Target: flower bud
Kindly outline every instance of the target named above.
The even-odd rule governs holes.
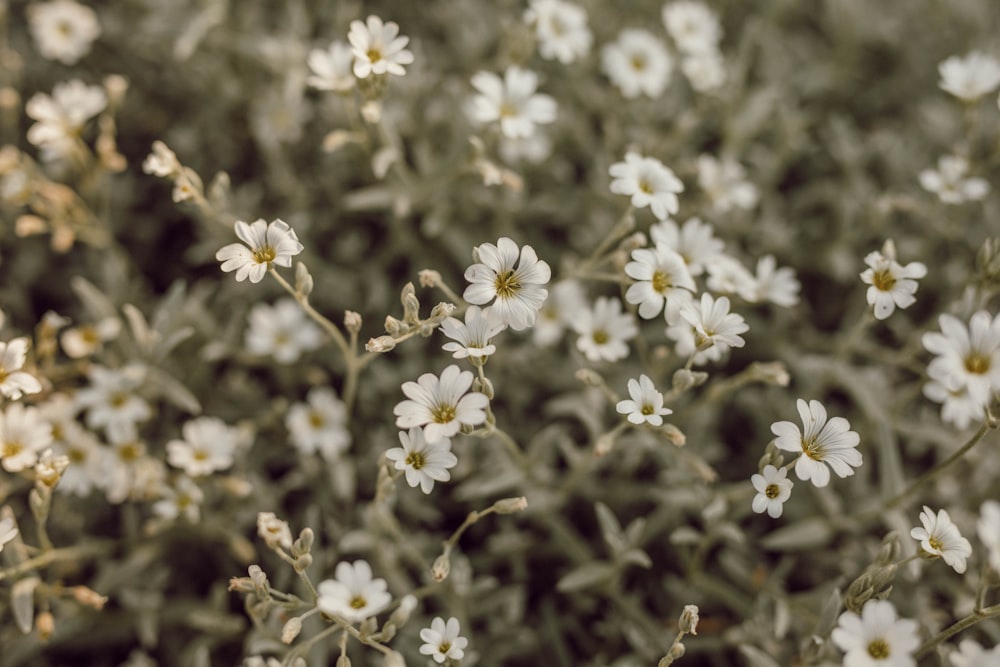
[[[370,339],[366,344],[365,349],[370,352],[382,353],[390,351],[396,347],[396,340],[391,336],[378,336],[380,337]]]
[[[407,282],[401,293],[401,301],[403,308],[403,321],[411,324],[415,324],[420,321],[419,312],[419,301],[415,294],[415,289],[412,282]]]
[[[38,632],[39,640],[43,643],[47,643],[55,631],[55,623],[53,613],[46,611],[42,611],[35,618],[35,626]]]
[[[433,579],[438,582],[440,582],[447,578],[450,572],[450,560],[448,554],[442,554],[436,558],[432,566],[431,574]]]
[[[384,327],[386,333],[393,337],[395,337],[409,330],[409,326],[390,315],[385,318]]]
[[[408,621],[413,610],[417,607],[418,601],[416,597],[412,595],[406,595],[401,599],[398,607],[390,616],[387,622],[397,627],[404,625]]]
[[[422,287],[435,287],[442,283],[441,276],[438,271],[427,269],[425,269],[418,272],[418,276],[419,282]]]
[[[344,317],[344,326],[347,331],[352,334],[356,334],[359,333],[362,326],[362,318],[360,314],[354,311],[346,310]]]
[[[383,663],[384,667],[406,667],[405,660],[401,654],[395,651],[391,651],[385,654]]]
[[[349,657],[345,655],[340,655],[336,662],[336,667],[352,667],[352,663]]]
[[[301,618],[296,616],[289,619],[282,628],[281,635],[281,641],[286,644],[291,644],[300,633],[302,628],[302,622]]]
[[[297,294],[303,297],[308,297],[311,293],[314,286],[314,282],[312,277],[306,266],[303,262],[299,261],[296,265],[295,274],[295,290]]]
[[[678,627],[679,631],[685,634],[697,635],[696,631],[699,620],[699,608],[695,605],[686,605],[683,609],[678,621]]]
[[[455,305],[447,302],[440,302],[433,307],[429,319],[436,323],[438,323],[450,316],[455,310]]]
[[[522,496],[502,499],[495,502],[492,507],[494,512],[498,514],[508,514],[520,512],[526,509],[528,504],[526,497]]]
[[[314,533],[311,528],[307,527],[300,532],[300,535],[297,540],[293,543],[291,551],[293,556],[300,556],[304,554],[308,554],[314,541]]]

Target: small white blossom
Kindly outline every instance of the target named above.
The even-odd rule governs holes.
[[[898,618],[894,606],[888,601],[871,599],[865,602],[860,615],[848,610],[840,615],[837,626],[831,633],[831,639],[840,650],[845,652],[844,665],[851,667],[915,667],[916,663],[912,653],[920,646],[917,621]]]
[[[645,157],[633,152],[625,154],[625,161],[613,164],[609,169],[609,173],[614,179],[609,186],[612,193],[630,196],[630,204],[636,208],[649,207],[658,220],[665,220],[679,210],[678,193],[684,192],[684,186],[671,169],[655,158]]]
[[[693,303],[692,297],[688,296],[677,299],[678,305],[677,312],[667,319],[668,325],[665,331],[665,335],[674,342],[674,350],[678,357],[683,359],[692,358],[692,366],[700,366],[710,363],[719,362],[723,356],[724,347],[712,345],[700,350],[697,343],[698,335],[696,328],[680,316],[680,308],[686,304]]]
[[[481,71],[472,76],[471,84],[479,93],[471,99],[470,114],[475,122],[486,124],[498,122],[503,136],[513,139],[533,137],[536,125],[552,123],[557,118],[557,104],[551,96],[537,93],[538,77],[536,73],[516,66],[509,66],[505,72],[503,78],[491,72]]]
[[[757,493],[752,502],[752,510],[757,513],[766,513],[772,518],[779,518],[783,512],[783,505],[790,497],[794,483],[787,478],[787,468],[777,468],[772,465],[766,465],[760,474],[753,474],[750,481]]]
[[[681,255],[663,243],[659,243],[652,249],[642,248],[631,251],[631,260],[624,268],[625,273],[636,282],[629,286],[624,297],[629,304],[637,304],[640,317],[644,319],[656,318],[666,308],[668,320],[675,314],[685,293],[689,293],[695,289],[695,284]]]
[[[547,60],[557,59],[564,64],[568,64],[589,54],[592,42],[592,35],[587,24],[587,13],[581,6],[562,0],[529,0],[530,4],[524,15],[525,21],[534,26],[540,55]]]
[[[37,93],[28,100],[25,107],[26,114],[36,121],[27,131],[27,140],[40,149],[43,161],[49,162],[68,158],[76,151],[80,134],[88,121],[103,111],[107,105],[107,96],[101,86],[89,86],[81,81],[76,79],[56,84],[51,96],[44,93]]]
[[[956,56],[950,57],[938,65],[938,70],[941,77],[940,86],[945,91],[966,102],[973,102],[996,89],[1000,84],[1000,62],[992,56],[974,51],[964,57]]]
[[[681,305],[679,315],[695,330],[695,342],[698,349],[719,348],[721,353],[733,347],[740,348],[746,344],[740,335],[750,329],[742,316],[729,311],[730,305],[729,298],[722,296],[716,299],[706,292],[701,295],[700,302],[687,301]]]
[[[756,276],[751,276],[752,283],[742,286],[746,289],[736,291],[750,297],[746,300],[754,303],[767,301],[786,308],[795,306],[799,300],[799,293],[801,286],[793,269],[786,267],[776,268],[776,261],[773,255],[765,255],[758,260],[756,270]],[[711,289],[713,281],[708,281]]]
[[[442,482],[450,480],[449,469],[455,466],[458,460],[451,450],[451,441],[447,438],[442,438],[430,444],[425,440],[423,432],[418,428],[410,428],[408,432],[399,432],[399,439],[402,446],[390,449],[386,453],[386,458],[394,463],[395,469],[404,471],[407,482],[412,488],[419,485],[423,493],[430,494],[435,482]]]
[[[753,274],[736,258],[726,254],[720,254],[705,265],[708,276],[706,283],[708,290],[712,292],[733,295],[737,295],[750,302],[757,300],[757,282]]]
[[[714,210],[723,213],[736,209],[750,210],[756,206],[759,197],[757,187],[745,179],[745,169],[737,162],[728,158],[718,159],[710,155],[703,154],[697,160],[699,185],[708,197]]]
[[[619,401],[616,406],[617,413],[626,415],[627,420],[634,424],[640,424],[647,423],[653,426],[659,426],[663,424],[663,416],[672,414],[672,410],[663,406],[664,400],[662,393],[656,389],[651,379],[643,373],[638,380],[629,379],[627,386],[631,399]]]
[[[315,323],[310,319],[295,300],[288,297],[277,300],[273,305],[262,303],[255,304],[251,309],[248,316],[249,324],[245,337],[246,349],[254,354],[265,356],[273,356],[278,363],[288,364],[296,362],[303,354],[319,348],[323,342],[323,333]]]
[[[439,377],[431,373],[422,374],[416,382],[404,382],[401,389],[408,398],[395,406],[394,413],[397,417],[396,426],[402,429],[424,426],[424,439],[431,444],[443,438],[449,438],[457,433],[462,425],[475,426],[485,423],[489,400],[485,394],[478,392],[469,392],[474,376],[470,371],[462,371],[454,364],[445,368]]]
[[[723,252],[724,243],[714,236],[714,230],[711,224],[702,222],[698,217],[688,219],[681,227],[673,220],[668,219],[654,224],[650,227],[650,237],[655,245],[663,244],[675,251],[682,257],[692,278],[705,272],[705,267]]]
[[[28,338],[20,337],[5,343],[0,341],[0,395],[12,400],[17,400],[25,394],[33,394],[41,392],[42,386],[38,379],[26,372],[20,370],[25,364],[28,345]]]
[[[164,142],[158,140],[153,142],[151,152],[145,159],[142,166],[144,173],[150,174],[160,177],[172,177],[178,174],[182,170],[182,166],[176,155]]]
[[[980,510],[980,517],[977,523],[977,529],[979,538],[988,553],[988,563],[995,573],[1000,574],[1000,502],[993,500],[987,500],[982,503]]]
[[[409,42],[409,37],[399,35],[399,26],[394,21],[383,22],[381,18],[370,14],[365,23],[357,20],[351,22],[348,38],[354,54],[354,62],[353,69],[355,76],[361,79],[374,75],[391,74],[401,76],[405,74],[405,65],[411,64],[414,60],[413,54],[405,48]]]
[[[957,391],[965,387],[971,400],[985,407],[994,392],[1000,390],[1000,316],[993,318],[985,311],[977,311],[972,317],[968,327],[956,318],[948,314],[939,315],[940,332],[926,332],[922,338],[923,347],[937,356],[928,365],[928,376],[941,383],[950,391]]]
[[[182,469],[191,477],[205,476],[217,471],[224,470],[232,466],[234,455],[242,439],[238,430],[225,424],[222,420],[214,417],[199,417],[184,424],[182,428],[183,440],[172,440],[166,444],[168,462],[173,466]]]
[[[96,365],[91,367],[88,373],[89,385],[76,393],[75,399],[79,408],[86,410],[86,424],[93,429],[104,428],[109,437],[125,441],[134,431],[137,423],[147,420],[152,416],[152,411],[148,403],[135,392],[143,382],[146,370],[140,365],[132,365],[120,370],[115,370]]]
[[[578,333],[577,348],[591,361],[617,361],[629,355],[627,342],[637,335],[638,329],[634,316],[630,313],[622,311],[621,301],[616,298],[598,297],[592,309],[581,311],[573,321],[573,328]]]
[[[119,504],[128,499],[143,499],[150,500],[159,497],[166,471],[162,462],[147,455],[146,443],[139,439],[132,424],[108,433],[110,452],[102,457],[105,467],[100,485],[110,503]]]
[[[496,244],[483,243],[474,250],[477,262],[466,269],[464,276],[471,283],[463,293],[463,297],[468,303],[482,306],[492,302],[492,311],[499,321],[517,332],[532,326],[548,294],[544,287],[552,277],[548,263],[538,259],[533,247],[526,245],[519,249],[516,243],[507,237],[501,237]]]
[[[775,444],[779,449],[799,454],[795,464],[796,475],[803,481],[811,481],[817,487],[825,487],[829,482],[831,468],[841,479],[854,474],[854,468],[862,466],[863,456],[857,449],[860,439],[858,434],[850,429],[850,423],[842,417],[834,417],[828,420],[826,409],[819,401],[798,399],[797,408],[803,423],[803,430],[789,420],[772,423],[771,430],[776,437]]]
[[[667,3],[662,10],[663,23],[681,52],[696,54],[715,51],[721,38],[721,27],[717,17],[704,3],[686,0]]]
[[[40,452],[52,444],[51,427],[41,418],[37,409],[33,407],[26,407],[19,402],[7,406],[0,414],[0,464],[7,472],[17,472],[34,466]]]
[[[927,272],[926,266],[919,262],[912,262],[903,267],[892,258],[884,255],[880,252],[874,251],[865,256],[865,263],[870,267],[860,274],[861,279],[870,286],[866,293],[867,302],[873,306],[876,319],[883,320],[889,317],[897,306],[902,309],[909,307],[916,301],[914,295],[918,287],[916,279],[923,278]]]
[[[941,419],[946,423],[952,424],[961,431],[968,428],[971,423],[982,421],[986,416],[984,403],[972,397],[966,385],[960,380],[944,377],[942,381],[932,379],[924,385],[922,392],[928,399],[941,404]]]
[[[976,641],[969,639],[963,639],[959,644],[959,651],[951,654],[950,659],[952,667],[996,667],[1000,662],[1000,646],[996,646],[989,650],[985,649]]]
[[[442,346],[445,351],[452,352],[454,358],[459,359],[470,357],[475,360],[482,360],[496,352],[496,346],[491,343],[491,339],[504,330],[506,326],[495,317],[490,308],[482,309],[478,306],[472,305],[466,310],[464,323],[453,317],[449,317],[443,321],[440,330],[444,335],[453,340]]]
[[[536,128],[534,133],[529,137],[510,138],[502,135],[497,147],[499,155],[505,163],[515,165],[523,163],[538,165],[542,163],[551,155],[553,146],[551,138],[545,133]],[[506,170],[503,170],[497,184],[506,184]],[[484,183],[487,175],[484,172]]]
[[[280,548],[286,550],[290,550],[293,544],[293,540],[290,528],[287,522],[278,518],[273,512],[259,512],[257,518],[257,528],[258,534],[265,542],[268,547],[273,549]]]
[[[566,327],[570,326],[577,313],[587,307],[583,289],[580,283],[574,280],[566,280],[556,283],[549,291],[549,295],[539,312],[538,317],[532,331],[532,339],[535,344],[541,347],[550,346],[560,339]]]
[[[929,192],[936,194],[943,203],[953,205],[984,199],[989,191],[989,184],[984,178],[966,178],[969,168],[968,160],[960,156],[942,156],[939,160],[937,169],[926,169],[920,172],[919,179],[921,186]]]
[[[153,504],[152,509],[156,515],[166,520],[173,521],[180,517],[190,523],[197,523],[200,519],[200,506],[204,498],[204,494],[198,485],[190,478],[186,476],[180,476],[173,485],[162,488],[162,498]]]
[[[432,621],[430,627],[422,629],[419,634],[421,639],[424,643],[419,650],[421,654],[431,656],[437,663],[441,664],[448,660],[460,661],[464,656],[464,651],[469,641],[460,635],[460,625],[457,618],[451,617],[446,621],[440,617],[435,617]]]
[[[84,324],[68,328],[60,333],[60,342],[65,353],[71,358],[78,359],[86,357],[96,353],[101,349],[104,343],[116,338],[121,330],[121,321],[116,317],[109,317],[92,324]]]
[[[614,85],[618,87],[626,98],[636,98],[643,94],[653,99],[660,98],[669,82],[673,67],[673,60],[662,41],[645,29],[624,29],[615,42],[605,45],[602,51],[602,69]]]
[[[940,557],[959,574],[964,573],[967,567],[966,560],[972,553],[972,548],[970,542],[960,534],[958,527],[952,522],[946,510],[942,509],[935,514],[929,507],[925,505],[920,515],[921,527],[913,527],[910,532],[911,537],[920,541],[921,549],[930,555]]]
[[[314,49],[310,51],[307,63],[311,73],[306,82],[309,86],[321,90],[343,92],[351,90],[355,85],[355,79],[352,68],[354,56],[352,49],[349,45],[336,39],[325,49]]]
[[[334,461],[350,446],[351,436],[346,427],[347,414],[345,405],[337,397],[331,389],[323,387],[317,387],[310,390],[304,403],[297,403],[290,407],[285,419],[285,424],[290,433],[293,445],[301,452],[308,455],[317,452],[327,461]]]
[[[335,579],[330,579],[320,582],[316,588],[319,594],[316,604],[321,612],[342,617],[350,623],[363,621],[388,606],[392,599],[387,590],[386,580],[379,578],[374,578],[369,564],[363,560],[357,560],[352,563],[339,562],[335,570]]]
[[[48,60],[58,60],[66,65],[74,65],[89,52],[92,44],[101,35],[101,28],[95,12],[89,7],[71,0],[54,0],[50,2],[34,3],[28,6],[29,29],[40,54]]]
[[[261,218],[252,223],[237,221],[234,226],[236,234],[244,244],[237,243],[226,245],[216,253],[216,259],[221,262],[221,269],[225,272],[236,271],[236,280],[240,282],[248,278],[253,283],[259,283],[272,263],[284,267],[291,267],[292,257],[300,253],[304,248],[289,225],[280,219],[267,223]]]
[[[714,52],[708,52],[688,55],[682,58],[680,68],[690,85],[695,91],[703,93],[719,89],[726,82],[727,74],[724,61],[720,53]]]
[[[93,434],[75,422],[71,422],[58,430],[60,438],[54,438],[53,445],[58,452],[68,458],[70,465],[64,472],[57,488],[58,492],[79,496],[87,496],[95,488],[99,488],[103,483],[103,475],[108,465],[105,459],[110,453],[106,446],[101,445]],[[52,428],[54,436],[57,431],[53,423]]]

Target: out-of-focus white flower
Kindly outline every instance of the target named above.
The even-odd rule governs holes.
[[[86,411],[86,424],[93,429],[103,428],[110,439],[126,440],[135,430],[136,424],[152,417],[152,411],[148,403],[136,393],[145,378],[145,368],[137,364],[132,364],[120,370],[115,370],[96,365],[91,367],[88,373],[89,385],[76,393],[75,399],[78,406]]]
[[[380,578],[374,578],[370,565],[365,560],[357,560],[352,563],[339,562],[335,570],[335,579],[330,579],[320,582],[316,588],[319,594],[316,604],[321,612],[342,617],[350,623],[360,622],[376,614],[392,602],[392,596],[388,593],[386,581]]]
[[[40,452],[52,444],[51,427],[40,416],[37,409],[33,407],[26,407],[18,402],[6,407],[0,414],[0,464],[7,472],[17,472],[34,466]]]
[[[649,31],[642,29],[625,29],[619,35],[616,41],[608,44],[602,50],[602,68],[613,84],[617,86],[626,98],[635,98],[643,94],[654,99],[661,97],[669,82],[673,67],[673,60],[663,43]]]
[[[960,156],[942,156],[939,160],[937,169],[926,169],[920,172],[919,179],[921,186],[929,192],[937,194],[940,200],[946,204],[957,204],[984,199],[989,191],[989,183],[983,178],[965,178],[969,168],[968,160]]]
[[[711,292],[732,295],[738,295],[744,299],[753,302],[757,300],[758,284],[753,274],[736,258],[726,254],[720,254],[707,263],[705,268],[708,275],[706,285]]]
[[[501,237],[496,244],[484,243],[475,249],[476,263],[465,269],[465,279],[471,283],[462,295],[469,304],[484,305],[492,302],[492,310],[498,320],[517,332],[533,325],[537,315],[548,294],[544,287],[552,277],[548,263],[538,259],[532,247],[526,245],[519,249],[516,243],[507,237]]]
[[[776,268],[776,261],[773,255],[765,255],[758,260],[756,271],[756,276],[752,276],[752,281],[749,285],[748,301],[755,302],[767,301],[783,307],[793,307],[798,303],[799,299],[800,284],[793,269],[786,267]],[[742,294],[746,294],[745,290],[736,290]],[[709,286],[713,287],[710,280]]]
[[[524,15],[525,21],[534,26],[540,55],[547,60],[557,59],[564,64],[568,64],[589,54],[592,42],[592,34],[588,27],[586,11],[578,5],[562,0],[530,0],[530,4]]]
[[[257,528],[258,534],[265,542],[268,547],[274,549],[279,547],[286,550],[290,550],[293,544],[293,541],[290,528],[287,522],[278,518],[273,512],[259,512],[257,518]]]
[[[32,394],[41,392],[42,386],[38,379],[26,372],[20,370],[25,364],[28,344],[28,338],[20,337],[5,343],[0,341],[0,394],[11,400],[17,400],[24,394]]]
[[[42,160],[48,162],[67,158],[76,150],[80,135],[87,122],[106,108],[107,98],[104,90],[99,86],[89,86],[81,81],[76,79],[56,84],[51,96],[44,93],[37,93],[28,100],[25,107],[26,114],[36,121],[27,131],[27,140],[39,148]]]
[[[758,199],[757,187],[745,179],[745,169],[737,162],[728,158],[718,159],[711,155],[703,154],[697,159],[699,184],[708,197],[714,210],[721,213],[727,212],[735,208],[749,210],[756,206]]]
[[[108,433],[110,451],[103,459],[105,466],[100,485],[109,503],[118,504],[128,499],[138,499],[153,500],[161,495],[166,472],[164,464],[159,460],[148,456],[146,444],[138,438],[134,425]]]
[[[977,523],[978,536],[987,551],[989,565],[996,573],[1000,573],[1000,502],[993,500],[987,500],[982,503],[980,510],[980,517]]]
[[[171,177],[181,172],[182,166],[176,155],[164,142],[158,140],[153,142],[151,152],[145,159],[142,166],[144,173],[150,174],[160,177]]]
[[[957,428],[961,430],[967,429],[973,421],[982,421],[986,416],[984,404],[970,395],[968,387],[962,384],[960,380],[945,378],[943,381],[932,379],[925,384],[922,391],[925,397],[935,402],[942,404],[941,413],[942,422],[953,424]]]
[[[66,65],[73,65],[89,52],[92,44],[101,35],[101,28],[95,12],[89,7],[70,0],[54,0],[50,2],[34,3],[28,6],[27,11],[30,31],[40,54],[48,60],[58,60]]]
[[[532,330],[532,339],[534,344],[543,347],[549,346],[558,341],[566,328],[570,326],[576,314],[587,307],[583,288],[576,280],[564,280],[555,284],[549,291],[549,295],[539,312],[538,317]]]
[[[717,347],[721,353],[733,347],[739,348],[745,346],[745,340],[739,335],[750,329],[742,316],[731,312],[729,299],[723,295],[716,299],[706,292],[701,295],[700,302],[688,301],[681,305],[679,315],[694,329],[696,347],[701,350]]]
[[[437,663],[441,664],[448,660],[460,661],[464,656],[464,650],[467,646],[468,640],[460,635],[460,625],[457,618],[451,617],[446,621],[440,617],[435,617],[432,621],[430,627],[422,629],[419,634],[421,639],[424,643],[419,650],[421,654],[431,656]]]
[[[720,361],[724,351],[723,347],[713,345],[703,349],[699,349],[697,342],[698,335],[695,327],[686,320],[680,316],[680,308],[687,304],[693,305],[693,298],[685,292],[677,298],[677,312],[666,318],[668,325],[664,334],[670,339],[674,341],[674,350],[679,358],[692,358],[692,366],[699,366]]]
[[[395,469],[404,471],[407,482],[411,487],[420,486],[423,493],[428,494],[433,490],[434,482],[450,480],[449,469],[455,466],[458,460],[451,450],[451,441],[447,438],[442,438],[430,444],[425,440],[423,432],[418,428],[410,428],[408,432],[399,432],[399,439],[402,446],[390,449],[386,453],[386,458],[394,463]]]
[[[79,496],[87,496],[95,488],[99,488],[103,483],[103,475],[107,467],[106,457],[111,453],[105,446],[101,445],[93,434],[73,421],[67,428],[60,429],[61,439],[54,439],[53,444],[57,452],[67,457],[69,464],[56,488],[58,492]]]
[[[351,441],[350,433],[346,427],[346,407],[329,388],[317,387],[310,390],[305,403],[297,403],[290,408],[285,419],[285,423],[291,435],[292,442],[299,451],[305,454],[319,453],[326,461],[334,461],[347,449]]]
[[[64,351],[70,358],[79,359],[89,356],[99,351],[105,342],[115,339],[119,334],[121,327],[121,321],[115,317],[109,317],[94,323],[80,325],[66,329],[60,335],[60,342]]]
[[[880,252],[874,251],[865,256],[865,263],[870,267],[860,274],[861,279],[870,286],[866,293],[867,302],[873,306],[876,319],[883,320],[889,317],[897,306],[904,310],[915,302],[914,294],[919,286],[915,279],[923,278],[927,272],[926,266],[919,262],[912,262],[903,267],[892,258],[884,255]]]
[[[310,320],[296,301],[287,297],[278,300],[272,305],[261,303],[255,304],[251,309],[248,316],[249,324],[245,337],[246,348],[253,354],[271,356],[280,363],[289,364],[298,360],[302,354],[319,348],[323,341],[323,333],[314,322]]]
[[[342,92],[349,91],[354,87],[356,82],[352,68],[354,56],[352,49],[349,45],[336,39],[325,49],[314,49],[310,51],[307,63],[311,73],[305,82],[315,89]]]
[[[227,425],[220,419],[213,417],[199,417],[184,424],[182,428],[183,438],[170,441],[166,444],[168,462],[173,466],[182,469],[191,477],[205,476],[217,471],[224,470],[232,466],[234,455],[242,438],[238,430]]]
[[[637,379],[629,379],[627,386],[630,395],[630,399],[619,401],[616,406],[617,413],[626,415],[627,420],[634,424],[640,424],[647,423],[653,426],[659,426],[663,424],[663,416],[672,414],[672,410],[664,406],[664,399],[662,393],[657,390],[652,381],[647,375],[643,374]]]
[[[985,649],[976,641],[969,639],[963,639],[959,644],[959,651],[951,654],[950,659],[952,667],[996,667],[1000,662],[1000,646],[996,646],[989,650]]]
[[[479,123],[499,123],[500,130],[505,137],[514,139],[531,137],[536,131],[535,125],[552,123],[557,118],[557,104],[551,96],[537,93],[538,77],[536,73],[516,66],[509,66],[505,72],[503,78],[491,72],[481,71],[472,76],[471,84],[479,93],[472,98],[469,109],[472,119]]]
[[[616,298],[598,297],[592,309],[581,311],[573,321],[573,328],[578,333],[577,348],[591,361],[617,361],[629,355],[627,342],[637,335],[638,329],[634,316],[630,313],[622,311],[621,301]]]
[[[923,334],[922,341],[924,348],[937,356],[928,365],[928,375],[945,386],[950,391],[958,391],[965,388],[971,400],[985,407],[994,392],[1000,391],[1000,316],[993,318],[987,311],[979,311],[972,315],[969,327],[950,314],[942,314],[939,318],[941,332],[930,332]]]
[[[633,250],[631,254],[632,259],[624,268],[625,273],[636,282],[629,286],[624,297],[629,304],[637,304],[640,317],[647,319],[655,318],[666,309],[668,320],[676,312],[685,292],[689,293],[696,288],[684,260],[678,253],[663,243],[658,243],[653,249],[643,248]]]
[[[400,76],[405,74],[405,65],[411,64],[414,60],[413,54],[405,48],[410,37],[399,35],[399,25],[391,21],[383,23],[380,17],[369,15],[364,23],[357,20],[351,22],[348,38],[354,54],[353,70],[356,77],[363,79],[373,75],[392,74]]]
[[[552,141],[550,137],[536,127],[534,133],[529,137],[512,138],[505,136],[501,136],[498,146],[498,152],[503,161],[509,164],[527,163],[532,164],[539,164],[545,161],[552,153]],[[499,182],[504,184],[504,179],[500,178]]]
[[[727,76],[724,60],[720,54],[712,52],[687,55],[682,58],[680,68],[690,85],[695,91],[703,93],[719,89],[726,82]]]
[[[840,615],[837,626],[831,633],[831,639],[838,648],[845,652],[844,665],[851,667],[915,667],[916,662],[912,656],[920,644],[917,621],[899,618],[893,605],[889,601],[871,599],[865,602],[860,615],[848,610]]]
[[[291,267],[292,257],[300,253],[304,248],[289,225],[280,219],[267,223],[261,218],[250,224],[242,221],[236,221],[234,226],[236,234],[243,244],[237,243],[226,245],[216,253],[216,260],[222,262],[221,269],[225,272],[236,271],[236,280],[240,282],[248,278],[253,283],[259,283],[272,263],[284,267]]]
[[[911,529],[911,537],[920,541],[921,549],[929,555],[940,557],[959,574],[964,573],[967,567],[966,560],[972,553],[972,548],[970,542],[960,534],[958,527],[952,522],[947,511],[942,509],[935,514],[929,507],[925,505],[920,515],[921,526]]]
[[[472,372],[460,370],[458,366],[453,364],[444,369],[440,377],[430,373],[422,374],[416,382],[404,382],[401,389],[408,398],[395,406],[394,413],[397,417],[396,426],[402,429],[423,426],[425,440],[431,444],[443,438],[449,438],[457,434],[462,425],[476,426],[485,422],[489,400],[485,394],[478,392],[469,392],[474,378]]]
[[[504,330],[506,326],[493,315],[490,308],[482,309],[478,306],[472,305],[466,310],[464,322],[453,317],[443,320],[440,330],[444,335],[452,340],[442,346],[445,351],[453,352],[453,358],[460,359],[469,357],[475,360],[482,360],[496,352],[496,346],[491,343],[491,339]]]
[[[829,482],[831,468],[841,479],[854,474],[854,468],[861,466],[863,462],[862,454],[857,450],[860,439],[858,434],[850,429],[850,423],[843,417],[834,417],[828,420],[826,409],[819,401],[798,399],[797,408],[803,423],[803,430],[789,420],[772,423],[771,430],[776,437],[775,444],[779,449],[799,454],[795,464],[796,475],[803,481],[811,481],[817,487],[825,487]]]
[[[938,70],[941,77],[940,86],[945,91],[966,102],[973,102],[996,89],[1000,84],[1000,62],[992,56],[974,51],[964,57],[956,56],[950,57],[938,65]]]
[[[783,505],[790,497],[794,483],[787,478],[787,468],[779,469],[772,465],[766,465],[760,474],[753,474],[750,481],[757,493],[752,502],[752,510],[757,513],[766,513],[772,518],[779,518],[783,512]]]
[[[698,217],[688,219],[681,227],[674,221],[669,219],[653,224],[650,229],[650,237],[655,245],[664,244],[679,254],[684,261],[692,278],[705,272],[705,266],[723,252],[724,243],[714,236],[714,230],[711,224],[702,222]]]
[[[9,517],[0,519],[0,552],[2,552],[5,545],[13,540],[17,536],[19,532],[15,525],[14,519]]]
[[[681,0],[665,4],[662,10],[663,23],[680,51],[690,54],[698,54],[716,51],[721,37],[721,27],[717,16],[703,3],[694,1]]]
[[[630,196],[632,206],[638,208],[649,207],[658,220],[664,220],[679,210],[679,201],[677,195],[685,190],[683,184],[676,176],[672,170],[656,159],[630,152],[625,155],[625,160],[611,165],[609,172],[613,179],[609,187],[613,193]]]
[[[200,506],[204,498],[204,494],[198,485],[190,478],[186,476],[180,476],[175,482],[173,486],[167,486],[162,489],[163,498],[153,504],[152,509],[157,516],[170,521],[183,517],[188,523],[197,523],[200,519]]]

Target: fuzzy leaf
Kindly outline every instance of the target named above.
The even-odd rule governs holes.
[[[793,551],[815,549],[821,548],[829,544],[833,536],[833,531],[826,521],[813,517],[801,520],[779,528],[760,540],[760,544],[766,549],[774,551]]]
[[[560,592],[566,593],[584,589],[594,586],[607,580],[613,575],[615,569],[612,564],[600,561],[593,561],[580,566],[565,575],[557,582],[556,587]]]
[[[11,595],[11,605],[16,625],[22,633],[29,634],[32,630],[34,618],[34,591],[40,583],[40,578],[33,576],[19,580],[12,586]]]

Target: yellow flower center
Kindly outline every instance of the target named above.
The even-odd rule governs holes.
[[[110,398],[110,403],[112,407],[117,408],[121,408],[128,402],[128,397],[126,393],[121,392],[117,392],[112,394]]]
[[[896,283],[896,280],[888,269],[885,270],[874,272],[872,279],[873,286],[882,291],[891,291]]]
[[[350,601],[349,606],[353,609],[359,609],[363,608],[368,604],[364,597],[360,596],[354,596]]]
[[[874,659],[879,660],[887,659],[890,655],[890,651],[889,646],[885,640],[881,639],[875,639],[869,643],[868,647],[867,647],[869,655]]]
[[[657,293],[662,294],[673,286],[671,276],[665,272],[657,270],[653,274],[651,281],[652,288]]]
[[[990,369],[991,365],[989,357],[978,353],[971,353],[965,360],[965,367],[968,372],[975,374],[986,374]]]
[[[6,458],[13,457],[22,452],[24,448],[21,442],[14,441],[8,441],[3,443],[2,449],[0,449],[0,458]]]
[[[419,470],[425,465],[426,461],[425,457],[423,453],[414,451],[409,453],[404,462],[415,470]]]
[[[141,446],[137,443],[128,443],[121,446],[117,449],[117,453],[120,460],[124,462],[133,462],[139,459],[141,455]]]
[[[639,71],[643,71],[646,67],[647,64],[645,58],[639,55],[634,55],[630,57],[629,61],[634,70]]]
[[[641,414],[645,415],[649,415],[654,414],[655,410],[653,406],[649,404],[644,404],[641,409]]]
[[[803,439],[802,442],[802,449],[804,454],[811,459],[817,461],[823,461],[825,454],[825,450],[817,441],[815,436],[809,440]]]
[[[441,424],[449,423],[454,420],[456,413],[455,406],[449,405],[438,405],[430,411],[434,422]]]
[[[383,55],[380,49],[374,47],[369,49],[365,52],[367,57],[371,63],[375,63],[383,59]]]
[[[610,337],[604,330],[597,330],[592,333],[592,338],[594,342],[600,345],[607,343]]]
[[[205,461],[209,459],[209,455],[206,451],[199,449],[195,449],[192,456],[194,460],[199,461]]]
[[[271,246],[266,246],[262,248],[254,250],[252,254],[254,261],[259,264],[268,264],[274,260],[276,256],[276,251]]]
[[[309,423],[312,427],[317,429],[321,427],[325,424],[325,420],[322,415],[316,412],[310,412],[309,417]]]
[[[928,540],[929,546],[936,551],[942,551],[944,546],[943,542],[939,538],[935,536],[931,536]]]
[[[85,462],[87,458],[87,454],[85,450],[77,448],[72,448],[68,450],[67,455],[71,463],[80,464]]]
[[[765,488],[764,495],[769,499],[774,499],[778,497],[780,493],[780,487],[775,484],[770,484]]]
[[[513,297],[520,291],[522,286],[514,271],[507,271],[498,275],[494,281],[494,285],[498,298],[508,299]]]
[[[451,647],[451,643],[446,641],[442,643],[439,647],[439,652],[442,654],[447,654]]]

